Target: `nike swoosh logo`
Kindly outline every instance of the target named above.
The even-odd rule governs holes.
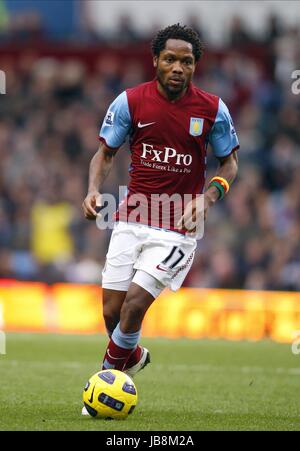
[[[124,357],[118,358],[116,358],[112,356],[111,355],[108,349],[107,352],[107,353],[110,358],[114,360],[120,360],[124,359]]]
[[[141,122],[140,122],[137,124],[138,128],[142,128],[155,124],[156,122],[147,123],[145,124],[141,124]]]
[[[92,398],[88,399],[88,402],[92,403],[93,401],[93,397],[95,388],[95,384],[92,391],[91,397]]]
[[[160,264],[159,264],[155,267],[158,269],[165,272],[168,272],[168,270],[161,268],[160,269]]]

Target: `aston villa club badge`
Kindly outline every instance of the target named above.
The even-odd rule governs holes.
[[[189,131],[192,136],[200,136],[202,133],[203,129],[204,119],[200,118],[193,118],[193,116],[190,120],[190,129]]]

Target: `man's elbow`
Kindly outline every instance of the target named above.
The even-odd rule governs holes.
[[[238,156],[236,151],[232,153],[233,157],[233,163],[235,170],[236,174],[238,171]]]
[[[238,159],[237,152],[233,152],[233,157],[231,163],[231,174],[232,172],[231,178],[232,182],[231,183],[234,181],[238,173]]]

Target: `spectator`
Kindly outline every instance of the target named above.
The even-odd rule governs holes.
[[[0,276],[28,280],[90,282],[99,282],[110,231],[101,231],[82,217],[80,206],[85,194],[89,160],[97,148],[97,135],[108,105],[118,92],[145,79],[148,67],[142,59],[131,58],[125,67],[117,51],[107,51],[107,57],[94,61],[93,71],[80,58],[62,61],[47,57],[40,58],[33,52],[25,52],[17,63],[10,56],[2,60],[0,66],[7,73],[8,95],[0,97]],[[234,119],[241,143],[239,179],[231,187],[232,193],[213,208],[205,225],[205,238],[199,242],[199,251],[184,286],[285,290],[300,290],[300,194],[299,190],[300,168],[300,136],[299,131],[300,97],[292,95],[290,88],[291,78],[286,76],[299,57],[297,30],[285,29],[274,22],[267,33],[274,46],[274,74],[263,57],[265,48],[261,43],[256,53],[240,52],[240,45],[254,41],[240,20],[236,17],[230,39],[236,50],[223,47],[221,56],[208,52],[195,81],[199,87],[215,92],[223,98],[234,113]],[[115,169],[107,179],[104,190],[118,196],[118,185],[125,185],[128,177],[129,147],[126,143],[116,156]],[[138,46],[138,36],[125,19],[121,36]],[[213,160],[208,149],[208,172],[214,174]]]
[[[247,28],[243,20],[240,16],[234,15],[231,21],[231,23],[229,33],[229,46],[232,48],[241,48],[250,43],[254,41],[253,37],[247,29]]]

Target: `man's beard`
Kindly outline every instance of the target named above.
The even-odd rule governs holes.
[[[179,88],[173,87],[163,83],[159,73],[159,71],[158,71],[156,76],[158,81],[164,90],[167,94],[167,96],[171,98],[175,98],[179,96],[187,87],[188,86],[188,82],[187,81],[183,82],[182,86],[178,87]]]

